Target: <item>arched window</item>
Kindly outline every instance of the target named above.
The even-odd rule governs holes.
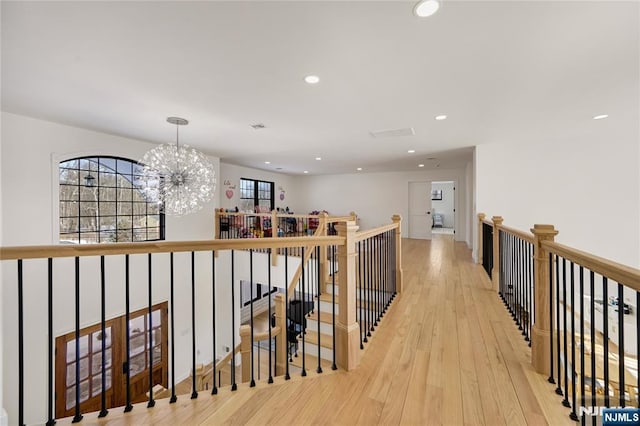
[[[148,241],[163,240],[165,223],[162,205],[157,199],[150,199],[148,194],[153,192],[144,189],[160,183],[156,182],[143,182],[142,166],[135,161],[123,158],[103,156],[70,159],[59,163],[59,201],[60,233],[59,239],[61,243],[94,243]]]

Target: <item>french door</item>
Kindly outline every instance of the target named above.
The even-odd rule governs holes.
[[[130,334],[126,336],[126,320],[125,315],[105,321],[105,332],[103,336],[100,323],[85,328],[80,331],[79,347],[80,381],[80,408],[83,413],[101,410],[102,374],[102,342],[105,341],[105,392],[107,408],[126,405],[126,342],[128,337],[130,344],[130,386],[132,403],[144,401],[149,387],[149,368],[153,369],[153,385],[160,384],[167,388],[168,373],[167,301],[152,307],[151,322],[147,308],[131,313],[129,322]],[[75,331],[56,338],[56,419],[74,415],[76,402],[76,346]],[[153,362],[150,366],[149,348],[153,350]]]

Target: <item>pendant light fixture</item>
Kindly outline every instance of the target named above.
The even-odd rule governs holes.
[[[188,124],[188,120],[178,117],[168,117],[166,121],[176,126],[176,144],[163,144],[147,152],[140,161],[143,166],[143,178],[146,183],[146,191],[150,199],[156,199],[164,204],[164,213],[169,215],[182,216],[198,211],[211,200],[215,191],[216,180],[214,167],[204,154],[186,145],[180,145],[179,138],[179,128]]]

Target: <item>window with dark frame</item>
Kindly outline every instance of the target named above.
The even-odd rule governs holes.
[[[253,200],[253,206],[259,206],[262,208],[267,208],[271,211],[275,208],[274,187],[274,183],[272,182],[241,178],[240,181],[240,193],[241,199]]]
[[[146,189],[160,182],[143,182],[142,165],[130,159],[107,156],[92,156],[69,159],[59,163],[59,219],[60,223],[59,238],[60,243],[73,243],[77,244],[165,240],[165,218],[160,200],[150,198]]]

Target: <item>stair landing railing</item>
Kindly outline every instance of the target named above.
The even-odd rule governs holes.
[[[494,216],[491,220],[494,245],[493,250],[494,267],[491,276],[492,283],[531,347],[531,362],[536,371],[548,378],[561,404],[569,409],[569,417],[576,422],[596,424],[606,408],[640,407],[640,270],[555,242],[558,231],[551,225],[535,225],[527,232],[505,227],[501,216]],[[479,232],[478,260],[481,264],[482,249],[487,247],[482,240],[483,233]],[[478,227],[486,225],[485,215],[478,215]]]

